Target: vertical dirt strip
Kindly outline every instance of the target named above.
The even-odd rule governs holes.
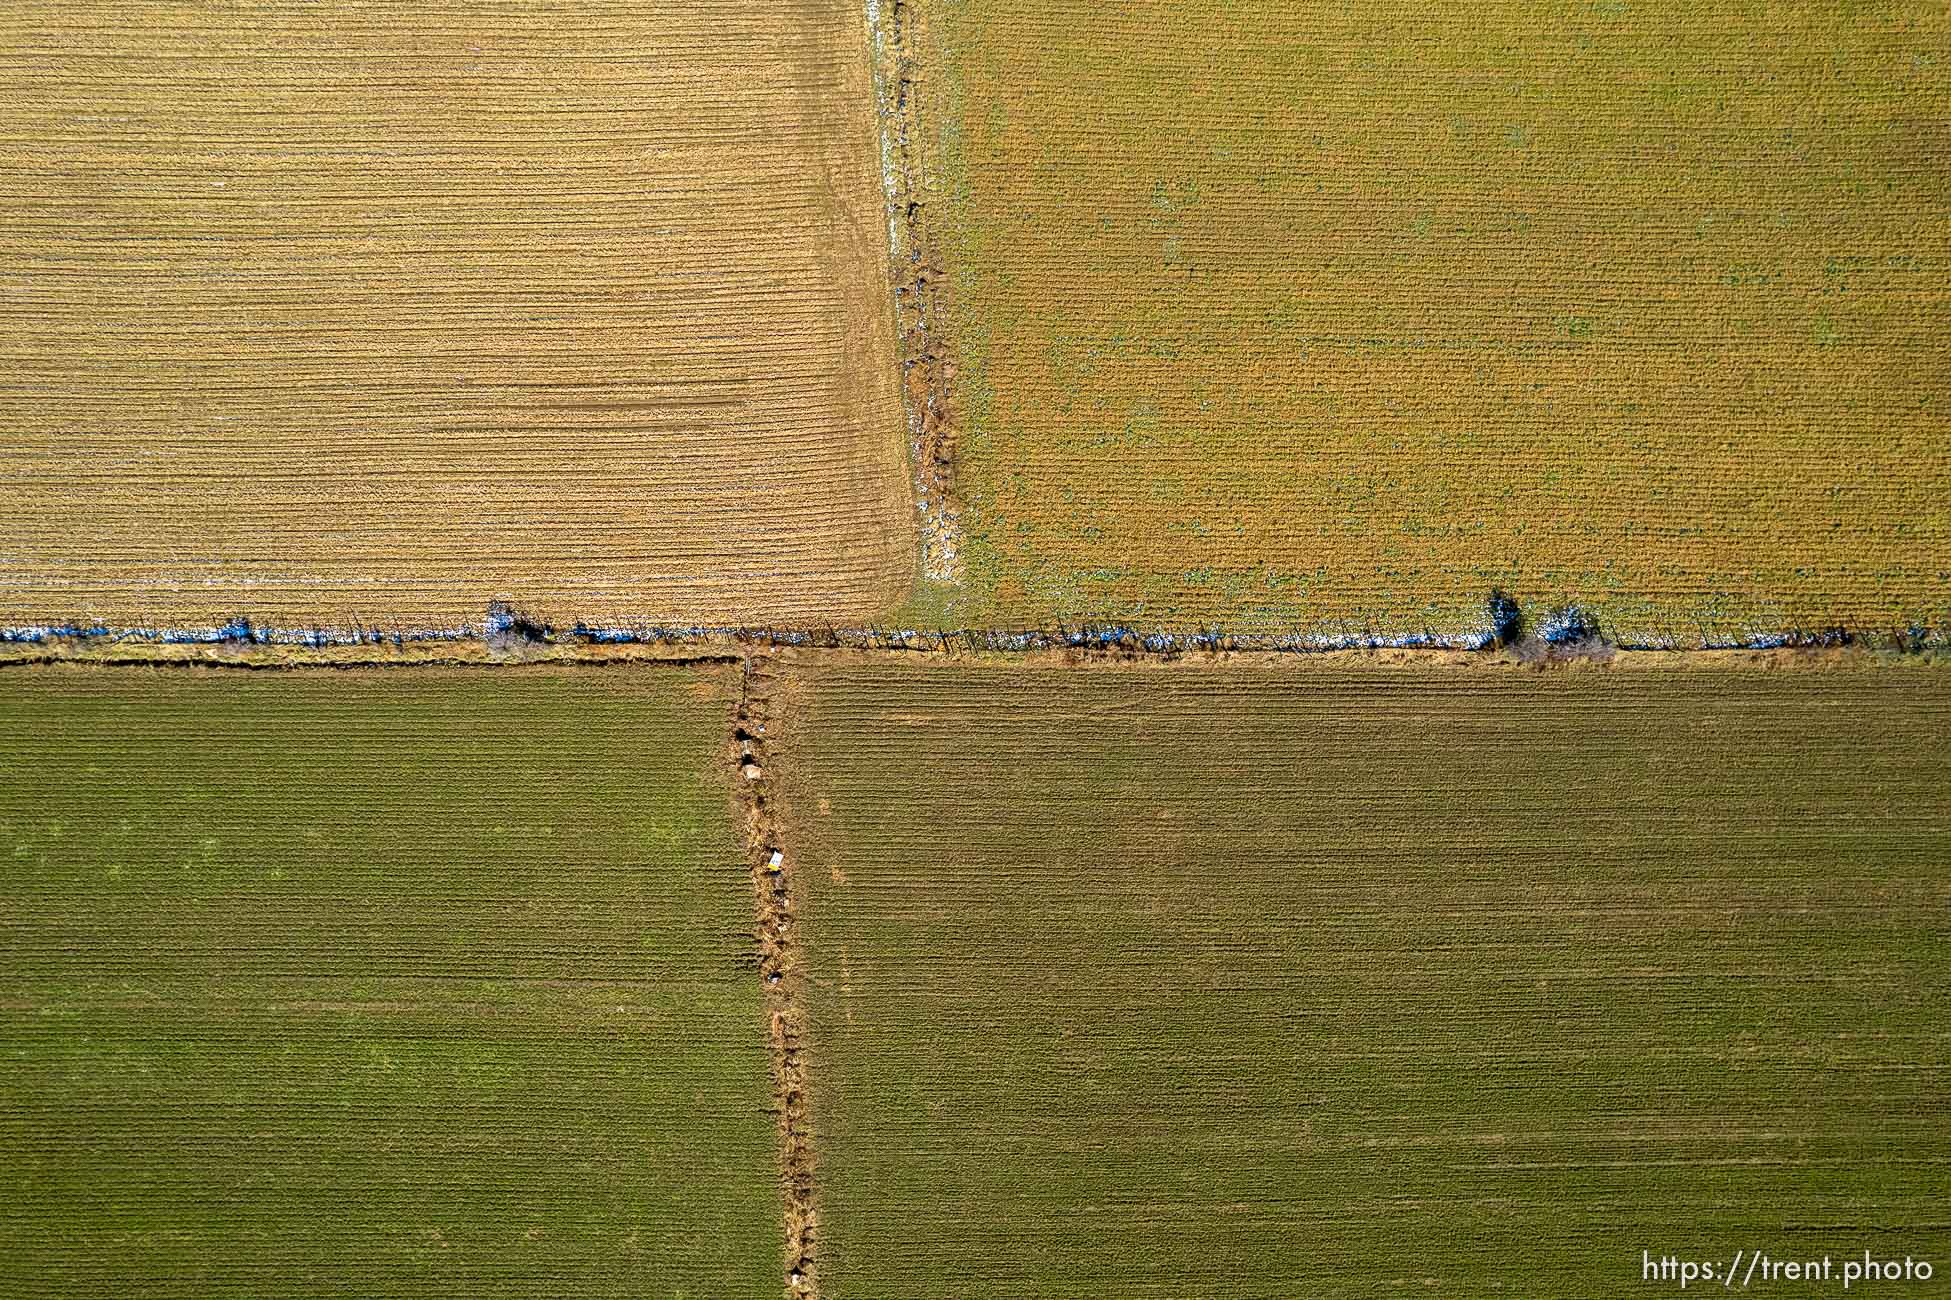
[[[788,871],[792,870],[781,845],[767,771],[767,750],[774,668],[770,660],[755,654],[741,660],[741,690],[731,738],[733,774],[755,900],[758,967],[764,995],[780,1145],[785,1227],[785,1288],[788,1298],[816,1295],[814,1169],[803,1053],[803,1013],[792,993],[797,985]]]
[[[946,274],[931,229],[933,171],[927,152],[929,138],[922,110],[924,15],[915,0],[868,0],[881,131],[882,174],[888,209],[891,265],[906,412],[913,462],[923,578],[932,581],[953,581],[959,574],[959,512],[952,497],[955,427],[948,395],[955,371],[947,337],[948,311]]]

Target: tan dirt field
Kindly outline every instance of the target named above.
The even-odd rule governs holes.
[[[864,12],[824,0],[758,5],[682,0],[350,6],[6,0],[0,17],[0,621],[199,626],[241,616],[266,624],[454,626],[501,599],[547,619],[698,621],[866,616],[901,599],[915,567]]]

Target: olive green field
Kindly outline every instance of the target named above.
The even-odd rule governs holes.
[[[718,762],[738,681],[735,671],[587,669],[292,673],[55,669],[0,677],[0,833],[8,876],[0,933],[0,1294],[34,1296],[746,1296],[778,1293],[783,1234],[770,1079],[752,936],[751,890]]]
[[[1899,667],[1523,669],[1406,663],[1099,666],[830,660],[798,669],[781,767],[786,851],[794,857],[823,1222],[822,1289],[831,1300],[902,1297],[1602,1296],[1644,1294],[1641,1251],[1727,1261],[1737,1250],[1951,1258],[1951,1023],[1951,687],[1937,670]]]

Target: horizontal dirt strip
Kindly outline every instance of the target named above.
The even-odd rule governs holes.
[[[389,636],[314,644],[242,634],[173,640],[142,636],[36,636],[0,640],[0,667],[29,668],[45,665],[206,666],[269,670],[288,668],[417,668],[543,664],[738,663],[756,655],[898,664],[919,659],[1087,664],[1212,664],[1247,661],[1301,665],[1404,663],[1477,668],[1628,665],[1674,669],[1720,666],[1827,667],[1843,664],[1918,667],[1947,663],[1944,636],[1900,631],[1879,637],[1820,634],[1802,639],[1766,638],[1757,643],[1692,649],[1616,647],[1601,640],[1525,638],[1510,644],[1487,643],[1483,632],[1455,645],[1363,639],[1340,640],[1198,634],[1137,637],[1121,631],[996,631],[922,632],[864,628],[801,630],[746,628],[650,633],[625,639],[549,635],[533,637],[462,633],[418,638]]]

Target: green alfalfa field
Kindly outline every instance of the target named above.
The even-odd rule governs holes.
[[[903,663],[827,660],[795,668],[775,763],[796,884],[822,1224],[822,1287],[828,1297],[1643,1295],[1642,1251],[1726,1263],[1737,1251],[1925,1258],[1951,1270],[1951,1027],[1951,687],[1928,666],[1572,668],[1336,660],[1081,668],[945,658]]]
[[[0,1164],[0,1291],[10,1296],[533,1295],[727,1296],[778,1292],[782,1209],[765,1036],[752,952],[750,884],[718,761],[737,685],[735,672],[612,668],[458,671],[21,670],[0,677],[0,835],[7,882],[0,917]]]

